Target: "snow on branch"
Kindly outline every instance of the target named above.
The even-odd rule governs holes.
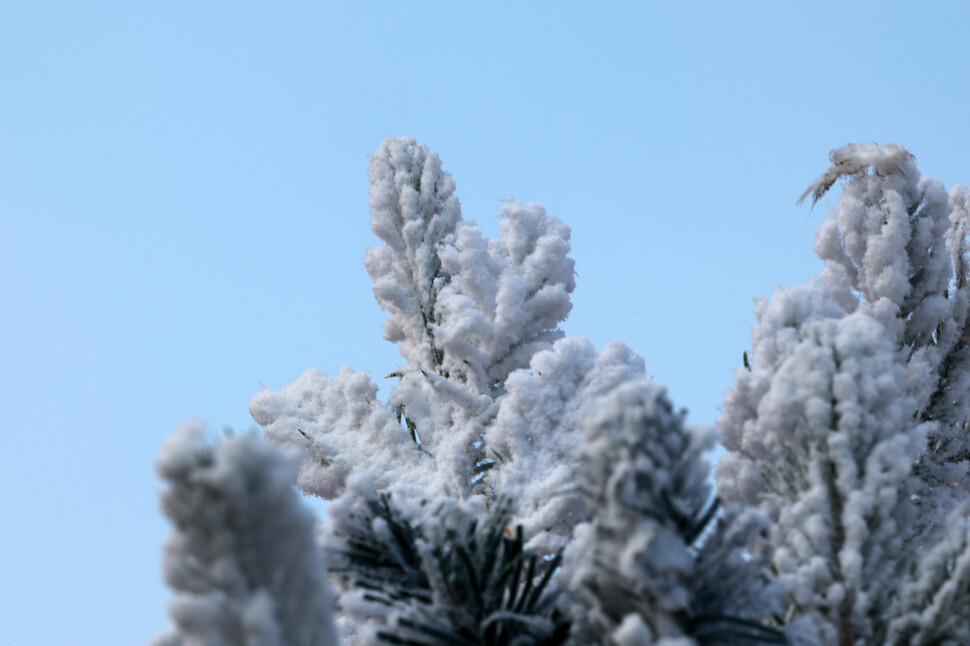
[[[386,138],[370,160],[371,229],[386,244],[366,251],[365,266],[373,279],[375,298],[388,313],[383,336],[399,345],[406,364],[387,372],[398,380],[385,404],[376,401],[376,387],[366,375],[345,368],[335,377],[311,370],[277,392],[265,388],[251,400],[251,413],[273,441],[302,450],[298,484],[306,491],[329,499],[339,495],[348,474],[359,469],[383,475],[379,487],[403,478],[449,495],[465,497],[489,487],[484,472],[496,466],[496,451],[490,451],[484,438],[494,428],[511,373],[528,369],[534,356],[549,349],[564,335],[558,326],[571,310],[569,295],[575,287],[573,261],[568,257],[570,229],[537,204],[507,200],[500,209],[499,240],[484,239],[475,223],[462,220],[453,179],[442,168],[439,156],[412,139]],[[544,442],[561,443],[554,431]]]
[[[177,592],[169,608],[174,624],[156,643],[195,646],[324,646],[337,644],[332,617],[332,599],[322,555],[314,540],[315,517],[299,500],[293,486],[294,470],[277,448],[254,436],[229,437],[212,447],[206,441],[201,427],[186,426],[178,429],[165,444],[157,460],[158,473],[169,483],[161,501],[176,530],[166,543],[165,578]]]
[[[282,387],[279,392],[264,388],[251,398],[250,407],[253,418],[264,428],[267,438],[280,445],[297,449],[300,455],[297,485],[307,493],[329,500],[339,495],[349,474],[365,467],[380,476],[379,485],[386,486],[401,481],[431,484],[435,474],[435,462],[415,443],[390,409],[377,400],[377,387],[367,374],[344,367],[338,375],[331,376],[310,367],[294,381]]]
[[[500,240],[483,240],[478,226],[465,222],[440,248],[443,267],[450,272],[451,280],[443,286],[437,302],[435,331],[447,358],[449,371],[463,373],[469,381],[474,381],[478,392],[495,394],[511,371],[527,366],[531,356],[564,335],[558,327],[572,308],[569,295],[574,288],[574,262],[568,257],[570,230],[536,203],[523,204],[509,198],[498,213]]]
[[[618,340],[598,351],[585,337],[566,338],[561,330],[575,285],[569,228],[538,205],[509,199],[500,207],[499,238],[486,240],[475,223],[462,220],[454,182],[434,153],[410,138],[386,138],[370,160],[371,228],[384,244],[365,253],[375,297],[387,314],[383,336],[399,345],[405,364],[387,371],[397,381],[383,403],[370,376],[345,367],[335,376],[310,369],[278,391],[264,388],[251,399],[251,412],[269,439],[299,456],[294,465],[256,437],[230,438],[210,447],[199,430],[181,430],[166,444],[157,464],[168,485],[162,504],[177,528],[166,548],[166,576],[177,592],[171,608],[173,627],[156,644],[334,644],[331,594],[313,535],[313,522],[291,487],[332,500],[324,543],[340,587],[341,628],[357,644],[578,644],[687,646],[713,644],[956,644],[970,642],[970,534],[966,515],[970,512],[970,191],[921,176],[912,154],[898,145],[853,144],[831,152],[831,167],[804,193],[816,202],[840,179],[846,178],[838,203],[819,226],[814,248],[825,265],[817,278],[758,301],[749,352],[725,397],[717,429],[724,447],[713,495],[705,453],[714,444],[714,431],[690,427],[659,385],[645,378],[643,360]]]
[[[643,360],[621,342],[611,342],[599,353],[587,338],[563,338],[551,348],[535,355],[528,370],[515,371],[506,382],[507,394],[501,399],[495,420],[484,436],[490,455],[496,462],[494,470],[487,474],[489,485],[515,500],[515,520],[524,526],[530,547],[542,551],[555,551],[570,537],[573,526],[587,518],[589,509],[576,487],[576,452],[583,443],[583,417],[587,405],[628,381],[644,378]]]
[[[402,342],[401,353],[416,369],[435,370],[441,363],[440,351],[435,345],[431,326],[436,322],[435,302],[438,292],[450,276],[442,269],[437,247],[455,228],[461,219],[459,200],[453,195],[455,184],[450,175],[442,170],[439,156],[410,138],[398,139],[386,137],[370,162],[371,200],[371,227],[374,233],[385,242],[385,246],[367,250],[365,264],[374,281],[374,294],[381,306],[390,313],[384,329],[385,339]]]
[[[867,142],[846,145],[830,152],[831,167],[804,191],[798,200],[800,205],[810,193],[813,198],[813,206],[839,178],[864,174],[870,167],[877,176],[884,177],[894,174],[904,175],[910,168],[914,156],[908,151],[894,142],[883,146]]]
[[[787,350],[776,366],[752,378],[765,379],[759,386],[729,391],[724,408],[734,408],[734,397],[757,391],[756,416],[745,420],[737,451],[723,457],[719,466],[719,490],[725,498],[748,495],[746,502],[760,505],[774,522],[775,565],[792,590],[792,604],[809,611],[823,643],[839,643],[846,634],[873,637],[892,600],[892,583],[907,569],[914,539],[913,462],[922,449],[929,424],[919,424],[913,400],[905,395],[906,369],[878,321],[858,312],[842,319],[808,321],[779,340]],[[752,490],[745,482],[761,478],[764,486]]]
[[[811,643],[941,643],[964,631],[932,609],[948,599],[927,592],[942,552],[951,563],[962,554],[967,528],[964,512],[970,492],[968,426],[966,247],[967,217],[965,188],[945,191],[939,181],[920,176],[911,153],[897,145],[854,144],[832,152],[830,169],[805,192],[817,200],[840,177],[849,177],[838,203],[819,228],[814,249],[825,264],[819,279],[779,291],[757,306],[750,361],[735,371],[735,383],[727,392],[719,425],[728,454],[718,464],[718,490],[724,499],[761,507],[773,521],[774,566],[790,590],[787,614]],[[966,586],[964,573],[954,568],[949,586]]]
[[[449,498],[414,499],[413,490],[398,488],[392,493],[377,493],[370,478],[359,474],[352,479],[346,493],[330,505],[331,523],[325,540],[332,557],[332,568],[344,591],[339,604],[345,612],[367,620],[356,642],[365,645],[392,644],[562,645],[569,635],[569,625],[555,605],[556,593],[548,584],[560,565],[558,556],[546,561],[525,550],[521,528],[512,529],[508,500],[498,500],[488,512],[481,497],[460,504]]]
[[[783,633],[763,623],[778,607],[776,593],[767,585],[766,558],[766,519],[755,513],[741,513],[734,507],[721,514],[707,477],[710,468],[703,454],[715,441],[709,429],[687,429],[683,412],[674,411],[662,388],[641,378],[629,381],[590,404],[586,411],[585,438],[577,452],[581,464],[579,484],[592,509],[592,521],[577,526],[573,541],[566,549],[563,576],[577,603],[573,606],[574,636],[580,644],[640,643],[695,643],[786,644]]]

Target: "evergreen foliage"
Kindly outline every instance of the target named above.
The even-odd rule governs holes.
[[[689,432],[684,425],[684,413],[675,411],[660,387],[643,379],[624,385],[589,409],[584,441],[577,454],[579,480],[593,514],[590,522],[576,526],[573,543],[568,546],[563,576],[576,598],[573,606],[576,643],[617,644],[653,643],[656,638],[686,636],[701,644],[785,644],[784,634],[759,623],[772,609],[774,595],[767,580],[765,543],[767,524],[761,515],[730,509],[718,515],[719,501],[713,497],[704,453],[715,442],[712,433]]]
[[[170,484],[162,499],[163,509],[176,527],[166,544],[165,577],[177,592],[169,608],[174,625],[154,642],[158,646],[311,646],[334,643],[331,590],[326,582],[326,569],[314,537],[314,518],[292,487],[294,472],[291,464],[272,446],[254,436],[229,437],[213,447],[206,442],[202,429],[194,425],[179,428],[165,444],[157,462],[158,472]]]
[[[717,466],[720,496],[762,509],[771,518],[775,569],[788,590],[788,615],[807,641],[825,644],[908,644],[967,643],[970,627],[970,604],[950,605],[953,589],[966,589],[968,574],[958,568],[942,570],[931,566],[944,552],[950,565],[965,560],[968,492],[968,375],[966,258],[968,217],[964,187],[946,192],[939,181],[921,176],[912,154],[897,145],[854,144],[832,152],[832,166],[807,192],[818,198],[841,177],[849,178],[838,203],[819,228],[815,249],[825,264],[819,279],[779,291],[757,305],[749,369],[738,369],[718,425],[727,454]]]
[[[574,284],[568,227],[535,204],[506,200],[500,211],[499,240],[484,239],[475,223],[463,221],[453,182],[434,153],[411,139],[386,138],[371,160],[371,228],[384,245],[367,251],[365,262],[378,301],[388,313],[383,336],[399,344],[405,363],[388,373],[399,380],[384,403],[368,374],[345,368],[333,376],[311,369],[278,391],[263,388],[251,401],[251,413],[277,448],[254,438],[232,438],[210,448],[197,431],[176,433],[159,458],[159,471],[171,483],[162,503],[177,529],[167,548],[166,574],[178,593],[172,606],[173,626],[158,644],[334,644],[338,637],[348,644],[693,646],[776,644],[836,646],[970,644],[970,261],[970,191],[921,176],[913,155],[898,145],[853,144],[831,152],[831,167],[803,194],[817,203],[836,182],[846,179],[839,202],[820,225],[814,249],[825,264],[817,280],[782,289],[757,304],[751,349],[744,351],[715,430],[690,426],[659,384],[645,377],[643,361],[620,341],[596,350],[586,338],[567,338],[558,327],[569,311]],[[330,499],[329,520],[316,539],[290,485],[293,479],[304,492]],[[715,495],[706,457],[718,438],[729,452],[718,463]],[[337,595],[325,581],[325,558]]]
[[[331,523],[325,544],[332,558],[332,569],[344,591],[342,604],[345,610],[379,620],[376,628],[361,642],[429,646],[443,644],[481,646],[564,644],[570,628],[553,603],[556,594],[547,592],[549,581],[560,565],[560,554],[547,559],[525,550],[521,525],[512,530],[508,501],[499,499],[483,517],[475,505],[460,505],[449,499],[420,500],[407,515],[398,509],[391,494],[374,492],[369,478],[358,477],[350,482],[347,492],[330,506]]]

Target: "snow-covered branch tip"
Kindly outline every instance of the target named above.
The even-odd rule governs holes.
[[[189,425],[178,428],[165,444],[157,460],[158,472],[168,483],[161,505],[176,528],[165,545],[164,577],[177,593],[169,606],[173,625],[153,642],[155,646],[333,646],[337,644],[332,615],[333,602],[322,554],[315,541],[315,518],[310,510],[302,504],[294,488],[295,469],[276,447],[256,436],[228,437],[213,447],[208,444],[201,426]]]
[[[898,144],[892,143],[881,146],[874,143],[865,142],[852,144],[830,151],[830,159],[832,164],[816,181],[812,183],[798,199],[797,203],[801,204],[811,193],[813,207],[839,178],[856,175],[865,172],[871,167],[875,175],[886,176],[893,173],[906,174],[908,165],[914,157],[910,152]]]

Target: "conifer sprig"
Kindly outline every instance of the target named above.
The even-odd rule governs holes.
[[[525,550],[522,527],[511,528],[511,505],[504,498],[495,503],[482,523],[464,507],[445,503],[423,502],[413,514],[405,514],[395,505],[392,495],[357,487],[335,503],[334,525],[328,543],[333,559],[332,570],[340,579],[345,607],[377,621],[370,643],[378,644],[491,646],[564,644],[570,627],[554,606],[556,593],[549,584],[561,563],[560,553],[545,558]]]

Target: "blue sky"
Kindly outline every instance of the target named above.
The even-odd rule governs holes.
[[[45,646],[144,643],[165,626],[168,594],[160,578],[161,543],[169,530],[159,511],[154,455],[170,428],[188,416],[205,417],[214,433],[253,428],[247,401],[263,384],[277,388],[311,366],[336,373],[343,364],[371,371],[379,384],[400,359],[395,347],[380,338],[383,314],[374,302],[362,261],[364,248],[378,244],[368,227],[366,160],[385,134],[412,135],[438,152],[456,180],[464,214],[494,236],[500,198],[538,201],[571,226],[578,279],[567,334],[627,341],[695,422],[711,423],[748,341],[753,297],[816,274],[812,235],[833,195],[811,210],[794,201],[827,165],[827,150],[852,141],[900,142],[914,151],[922,171],[951,184],[970,181],[970,54],[965,3],[578,3],[286,2],[50,3],[0,2],[0,407],[4,418],[0,456],[0,646]]]

